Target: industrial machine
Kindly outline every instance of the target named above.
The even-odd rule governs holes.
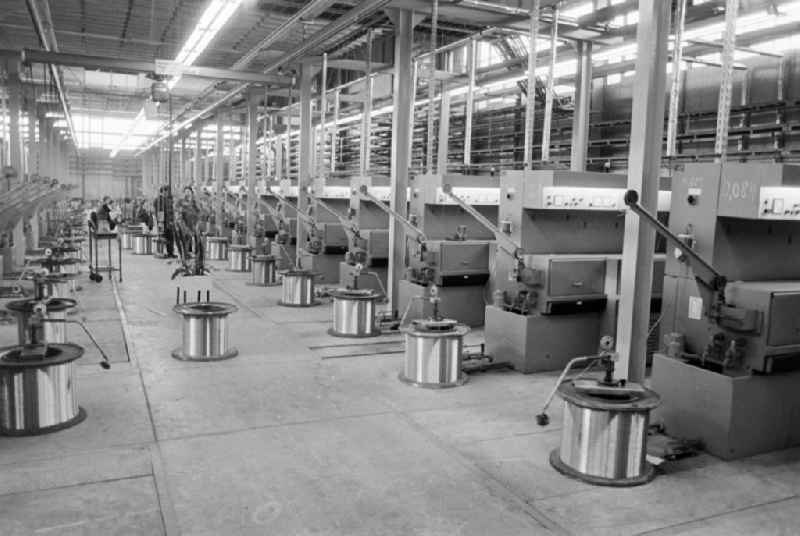
[[[572,357],[592,354],[601,335],[615,333],[618,288],[624,228],[623,212],[626,177],[619,175],[558,170],[508,171],[501,174],[499,232],[519,249],[515,254],[499,251],[494,255],[495,289],[491,305],[486,306],[486,350],[488,354],[513,364],[514,368],[525,373],[561,369]],[[664,254],[658,254],[654,266],[653,317],[657,319]],[[669,195],[663,184],[660,199],[660,217],[665,218]],[[658,243],[657,250],[663,251],[663,243]]]
[[[309,200],[308,215],[310,219],[308,243],[298,246],[298,267],[316,273],[319,284],[339,284],[339,264],[349,249],[349,238],[342,219],[347,214],[350,196],[349,180],[342,180],[320,177],[313,180],[311,186],[300,195],[307,195]]]
[[[800,250],[792,244],[800,229],[800,166],[729,162],[718,164],[686,164],[674,177],[669,229],[662,226],[637,204],[635,192],[627,200],[632,209],[670,241],[664,280],[662,330],[664,348],[653,359],[652,386],[665,400],[658,415],[672,436],[701,439],[708,451],[727,460],[800,444],[800,432],[797,427],[800,405]]]
[[[442,191],[444,186],[449,184],[459,197],[490,221],[497,223],[499,199],[499,179],[493,176],[441,175],[419,175],[411,181],[409,201],[409,220],[426,236],[422,241],[409,232],[406,242],[406,275],[399,285],[398,308],[405,309],[415,296],[423,295],[430,284],[439,287],[441,314],[472,327],[484,325],[484,309],[491,293],[490,276],[492,263],[490,259],[494,235]],[[426,306],[419,316],[431,315],[430,306]]]
[[[355,280],[357,276],[354,269],[356,265],[361,265],[365,271],[374,274],[377,279],[363,277],[358,283],[358,288],[367,288],[384,294],[388,275],[389,249],[389,215],[372,201],[362,197],[359,190],[363,186],[367,187],[369,192],[382,203],[388,203],[390,193],[389,178],[380,176],[370,177],[354,176],[350,180],[350,190],[349,207],[347,212],[348,220],[351,224],[350,228],[348,250],[344,260],[339,265],[339,282],[346,288],[356,288]]]

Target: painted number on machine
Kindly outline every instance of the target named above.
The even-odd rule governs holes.
[[[746,181],[727,183],[729,182],[723,182],[723,196],[729,200],[746,199],[756,196],[756,186],[754,182]]]

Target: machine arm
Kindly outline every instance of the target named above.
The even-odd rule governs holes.
[[[362,185],[359,189],[360,194],[365,198],[371,201],[390,216],[402,223],[406,228],[416,235],[418,241],[426,241],[427,237],[422,230],[421,230],[393,209],[385,204],[370,193],[366,185]]]
[[[627,190],[624,199],[626,205],[644,221],[655,228],[656,232],[664,237],[670,245],[678,249],[688,259],[700,287],[705,289],[715,294],[715,299],[720,305],[725,303],[724,291],[728,280],[721,274],[679,237],[673,233],[653,215],[640,205],[638,192],[634,190]]]
[[[521,261],[524,254],[523,248],[504,233],[495,225],[472,206],[453,193],[451,184],[445,184],[442,189],[445,194],[449,196],[452,200],[475,219],[482,225],[494,234],[499,242],[505,243],[497,246],[517,260]]]
[[[310,229],[311,231],[316,232],[316,222],[313,218],[306,214],[302,212],[292,203],[286,198],[280,194],[276,192],[271,193],[283,204],[293,209],[296,213],[298,218],[304,222]],[[302,195],[299,192],[298,195]]]
[[[342,216],[329,205],[313,194],[313,192],[309,191],[309,196],[314,200],[316,204],[320,206],[332,215],[337,218],[340,223],[348,234],[351,234],[357,236],[358,232],[357,226],[350,220]]]

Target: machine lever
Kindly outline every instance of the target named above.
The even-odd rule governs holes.
[[[713,305],[710,316],[716,320],[719,315],[719,306],[724,305],[725,301],[724,291],[727,284],[727,278],[716,270],[709,263],[654,216],[639,203],[639,194],[634,190],[629,190],[625,193],[624,200],[627,206],[643,220],[655,228],[656,232],[664,237],[668,243],[682,252],[688,259],[700,288],[714,294],[709,302]]]
[[[395,210],[385,204],[370,193],[366,185],[362,185],[359,189],[361,195],[374,203],[385,212],[399,221],[408,229],[417,235],[418,242],[427,241],[428,239],[424,232],[414,225]]]
[[[499,243],[497,246],[518,261],[522,261],[524,251],[520,245],[515,242],[472,206],[453,193],[451,184],[445,184],[442,188],[443,192],[465,211],[491,232],[494,233],[498,242],[505,241],[505,247]]]

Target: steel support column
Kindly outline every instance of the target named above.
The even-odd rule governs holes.
[[[312,127],[312,89],[311,85],[314,67],[310,61],[306,61],[301,64],[300,75],[300,94],[299,105],[300,127],[298,145],[298,190],[297,205],[298,211],[304,214],[307,213],[308,203],[307,187],[311,186],[311,162],[313,150],[313,143],[314,135]],[[297,255],[296,262],[299,266],[301,250],[305,248],[307,238],[306,225],[299,216],[297,222]]]
[[[670,3],[659,0],[639,0],[639,25],[637,29],[637,54],[632,103],[631,144],[628,165],[628,187],[639,192],[642,205],[652,213],[656,213],[661,163],[665,100],[666,68],[668,53],[667,43],[670,19]],[[625,218],[625,228],[621,274],[621,285],[617,326],[617,349],[620,357],[617,368],[618,376],[639,383],[644,380],[646,360],[646,346],[649,322],[655,231],[646,224],[642,224],[635,214],[628,211]]]
[[[585,171],[588,149],[592,88],[592,43],[588,41],[579,41],[577,45],[578,51],[578,68],[575,86],[576,90],[574,101],[574,113],[572,127],[571,160],[570,169],[574,171]]]
[[[16,171],[22,180],[23,174],[22,166],[23,162],[22,141],[20,119],[22,103],[22,87],[19,74],[19,63],[15,60],[9,59],[6,63],[8,99],[10,158],[9,163]]]
[[[440,174],[447,173],[450,118],[450,103],[451,99],[448,90],[446,82],[442,82],[439,123],[437,160],[436,172]]]
[[[225,149],[224,145],[223,114],[222,110],[218,110],[216,117],[216,132],[213,179],[216,196],[216,202],[215,221],[218,236],[222,234],[223,214],[223,189],[224,153]]]
[[[465,111],[463,162],[464,166],[471,166],[472,133],[472,129],[474,109],[474,96],[476,80],[477,58],[477,51],[478,43],[477,39],[473,38],[469,42],[467,54],[467,65],[468,85],[466,97]]]
[[[525,169],[532,169],[533,165],[533,146],[535,113],[536,93],[536,78],[537,48],[539,21],[540,0],[532,0],[532,6],[530,11],[529,26],[529,43],[527,69],[527,90],[525,114],[525,127],[523,160]],[[470,83],[475,84],[472,78]],[[472,70],[474,73],[474,66]]]
[[[202,134],[204,126],[202,122],[197,125],[195,135],[196,135],[192,179],[193,186],[198,187],[203,183],[202,170],[203,172],[202,163]]]
[[[246,217],[246,227],[247,239],[246,243],[252,247],[256,246],[255,226],[256,214],[256,181],[257,145],[256,141],[258,130],[258,103],[263,94],[263,90],[254,88],[248,93],[247,112],[247,121],[248,125],[247,138],[247,164],[246,175],[247,194]],[[242,145],[244,148],[244,140],[242,140]],[[242,172],[245,173],[244,167]]]
[[[553,7],[553,21],[551,24],[550,48],[551,55],[550,60],[546,94],[545,110],[542,131],[542,140],[541,159],[544,163],[550,160],[550,147],[553,107],[554,103],[555,67],[557,60],[558,34],[558,26],[559,10],[557,5]]]
[[[733,74],[736,32],[736,21],[738,14],[739,0],[727,0],[725,16],[725,34],[723,38],[723,47],[721,55],[721,81],[718,105],[715,142],[715,152],[720,160],[724,160],[727,153],[728,137],[731,103],[733,88]]]
[[[676,155],[676,142],[679,114],[679,108],[683,74],[682,67],[683,44],[682,43],[685,24],[686,0],[677,0],[676,9],[673,23],[674,35],[674,40],[672,60],[672,79],[670,91],[667,132],[666,155],[671,157]]]
[[[405,216],[407,212],[407,194],[413,130],[415,83],[413,56],[413,29],[421,19],[409,10],[391,10],[390,14],[395,30],[392,124],[393,132],[391,143],[391,192],[390,207]],[[388,297],[390,310],[396,310],[399,284],[405,269],[405,229],[393,218],[389,219],[389,239],[390,261],[388,271]]]

